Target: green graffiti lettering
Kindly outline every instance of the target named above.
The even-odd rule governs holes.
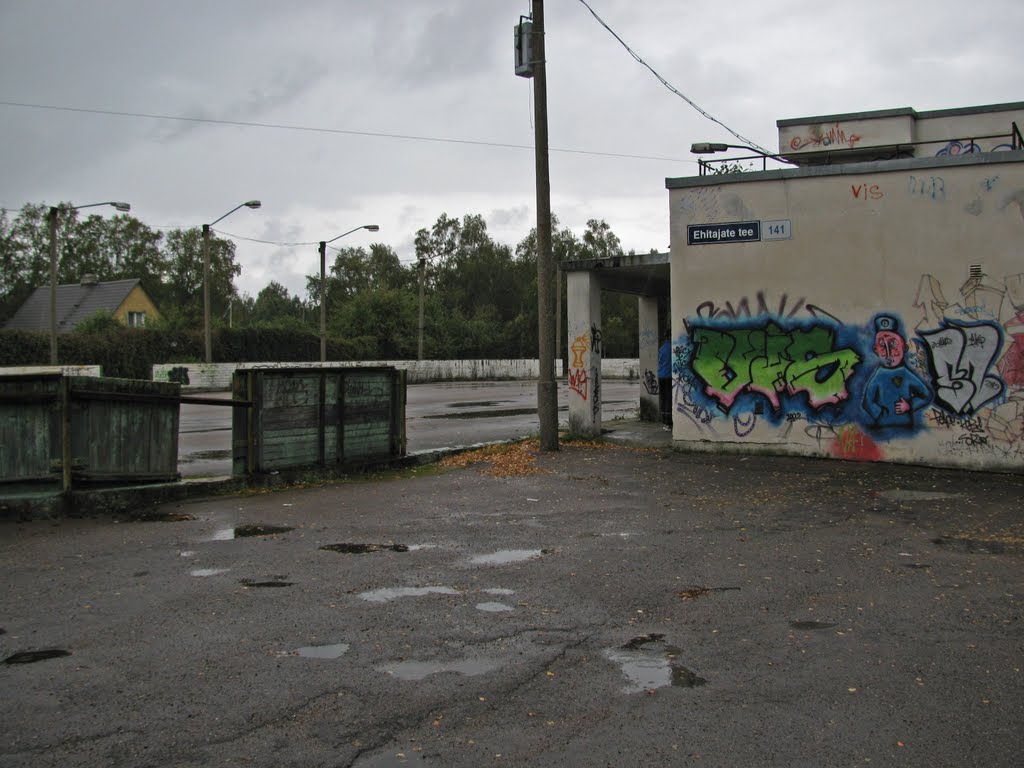
[[[845,400],[849,395],[846,385],[861,358],[852,348],[835,349],[835,331],[827,326],[800,327],[787,330],[771,321],[762,328],[744,328],[725,331],[700,327],[690,327],[695,350],[691,365],[693,373],[704,385],[705,392],[719,402],[721,408],[727,413],[737,398],[746,391],[765,396],[777,412],[782,408],[780,395],[797,396],[805,394],[811,407],[816,409]]]

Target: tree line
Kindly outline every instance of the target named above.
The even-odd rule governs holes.
[[[395,250],[383,243],[337,249],[328,265],[326,300],[328,338],[345,340],[365,359],[415,359],[418,354],[420,299],[423,295],[424,357],[428,359],[521,358],[537,355],[537,270],[535,229],[514,247],[494,240],[482,215],[468,214],[459,219],[442,214],[431,227],[418,230],[415,239],[415,261],[403,264]],[[77,283],[84,274],[94,274],[101,281],[138,277],[162,314],[157,329],[186,330],[202,327],[202,236],[199,228],[158,231],[127,214],[82,217],[64,205],[59,216],[58,283]],[[305,296],[294,295],[274,280],[253,296],[239,293],[233,281],[241,272],[232,240],[210,237],[212,323],[216,328],[275,329],[319,333],[320,276],[308,275]],[[27,205],[14,216],[0,210],[0,321],[10,318],[35,288],[49,284],[49,240],[46,205]],[[581,235],[561,226],[553,215],[553,248],[556,261],[610,257],[623,254],[619,239],[604,220],[590,219]],[[607,355],[630,357],[637,355],[637,308],[635,296],[606,293],[602,300],[602,337]],[[564,289],[561,311],[565,318]]]

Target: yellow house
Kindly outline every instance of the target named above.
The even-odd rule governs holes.
[[[105,282],[100,282],[92,275],[85,275],[79,284],[57,286],[56,293],[57,327],[58,333],[69,333],[80,323],[99,311],[109,312],[122,323],[131,327],[143,327],[159,319],[161,314],[137,278]],[[36,289],[4,327],[13,330],[48,331],[50,326],[50,288],[45,286]]]

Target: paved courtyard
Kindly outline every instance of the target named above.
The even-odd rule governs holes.
[[[0,524],[0,658],[0,764],[7,766],[634,766],[1020,766],[1024,741],[1021,477],[784,458],[726,457],[583,445],[540,456],[508,451],[494,459],[506,476],[487,475],[488,464],[417,470],[277,492],[254,492],[162,507],[150,521],[102,519]]]

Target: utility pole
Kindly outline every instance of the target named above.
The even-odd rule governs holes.
[[[49,310],[50,342],[50,366],[58,365],[56,294],[57,282],[57,230],[59,210],[57,207],[50,207],[48,214],[50,269],[50,305]]]
[[[326,269],[326,241],[320,241],[319,246],[320,268],[320,285],[319,289],[320,311],[320,361],[322,365],[326,360],[326,279],[325,275]]]
[[[540,424],[540,449],[546,451],[557,451],[559,447],[558,422],[558,395],[554,372],[555,343],[553,282],[555,274],[552,246],[549,171],[544,12],[542,0],[532,0],[532,20],[531,61],[533,68],[535,115],[535,144],[537,223],[538,315],[539,367],[538,394],[538,413]]]
[[[425,254],[419,254],[419,314],[418,355],[417,360],[423,361],[424,323],[424,291],[426,260]]]
[[[204,361],[208,364],[212,363],[211,305],[210,286],[210,257],[209,252],[210,224],[202,224],[202,231],[203,286],[204,347]]]

